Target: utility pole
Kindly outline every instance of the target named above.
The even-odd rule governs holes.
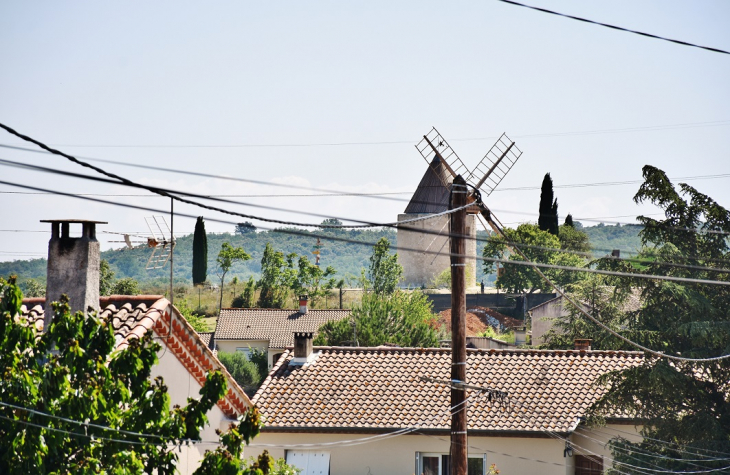
[[[450,466],[450,475],[467,475],[467,412],[465,404],[466,394],[463,386],[456,386],[454,382],[466,383],[466,337],[465,333],[466,301],[465,269],[466,265],[466,209],[450,214],[450,238],[452,299],[451,318],[452,343],[451,392],[452,419],[451,424]],[[460,208],[467,204],[467,189],[465,180],[459,175],[454,179],[451,189],[450,209]]]

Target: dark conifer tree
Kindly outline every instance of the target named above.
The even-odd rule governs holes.
[[[541,196],[539,208],[539,212],[538,225],[541,230],[550,232],[551,234],[558,235],[558,220],[557,211],[558,207],[557,200],[554,196],[553,189],[553,183],[549,173],[547,173],[544,178],[541,189]]]
[[[565,219],[565,220],[564,224],[571,227],[574,227],[573,219],[571,214],[568,214]]]
[[[202,216],[197,218],[193,239],[192,275],[194,285],[202,285],[206,280],[207,276],[208,246],[203,217]]]

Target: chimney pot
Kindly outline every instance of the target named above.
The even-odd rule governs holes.
[[[575,350],[578,350],[582,351],[591,350],[591,347],[592,339],[579,339],[577,338],[574,340]]]
[[[313,349],[313,332],[294,332],[294,357],[308,359],[312,353]]]
[[[299,312],[300,314],[304,314],[308,313],[308,295],[300,295],[299,298],[299,307],[300,305]]]

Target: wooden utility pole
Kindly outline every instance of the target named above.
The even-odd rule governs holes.
[[[452,299],[451,316],[452,346],[451,389],[451,401],[452,413],[450,457],[450,475],[467,475],[467,413],[465,404],[466,394],[464,388],[456,389],[454,384],[457,380],[462,383],[466,383],[466,338],[465,331],[466,309],[466,288],[465,284],[466,252],[466,209],[450,214],[450,238]],[[467,189],[465,180],[459,174],[453,181],[451,192],[450,209],[460,208],[467,204]]]

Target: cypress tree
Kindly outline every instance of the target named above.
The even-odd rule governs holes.
[[[558,218],[557,213],[558,207],[557,200],[554,196],[553,189],[553,183],[549,173],[547,173],[544,178],[541,189],[541,193],[539,211],[538,225],[541,230],[550,232],[551,234],[558,235]]]
[[[568,214],[565,219],[565,220],[564,224],[571,227],[574,227],[573,219],[571,214]]]
[[[207,275],[207,267],[208,253],[207,238],[203,218],[202,216],[197,218],[193,239],[192,277],[194,285],[201,285],[206,281]]]

